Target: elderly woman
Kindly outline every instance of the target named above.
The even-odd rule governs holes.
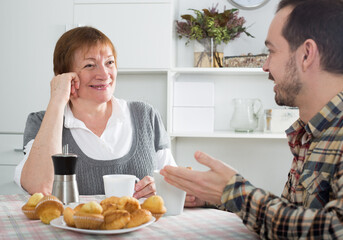
[[[45,194],[51,194],[54,177],[54,169],[51,156],[62,152],[62,146],[68,143],[69,151],[78,155],[78,160],[76,172],[79,193],[84,195],[91,194],[104,194],[104,190],[102,176],[106,174],[132,174],[141,179],[136,185],[134,197],[138,198],[145,197],[155,194],[155,186],[152,174],[155,169],[160,169],[167,165],[176,165],[170,151],[170,142],[158,112],[151,106],[142,102],[129,102],[113,97],[117,73],[117,62],[115,49],[109,38],[97,29],[90,27],[78,27],[63,34],[56,44],[54,55],[54,70],[55,76],[51,81],[51,96],[46,111],[31,113],[28,117],[24,134],[24,142],[25,156],[21,163],[17,166],[15,174],[15,181],[29,193],[41,192]]]

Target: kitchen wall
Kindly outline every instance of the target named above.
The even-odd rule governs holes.
[[[19,134],[23,132],[27,115],[33,111],[44,110],[48,102],[50,90],[49,82],[53,76],[52,65],[53,48],[58,38],[65,30],[66,23],[73,24],[73,0],[0,0],[0,27],[1,31],[0,46],[1,57],[0,62],[1,81],[0,96],[1,103],[0,134],[5,135],[0,140],[5,141],[7,135]],[[202,150],[230,164],[237,169],[256,186],[260,186],[279,195],[286,180],[292,157],[288,149],[286,139],[272,139],[200,138],[184,137],[173,139],[173,149],[175,158],[178,164],[184,166],[191,166],[195,169],[205,170],[206,168],[194,162],[193,155],[196,150]],[[166,126],[167,124],[167,77],[166,73],[142,74],[118,74],[115,96],[131,100],[141,100],[149,102],[159,110]],[[256,39],[251,39],[243,36],[239,39],[229,44],[225,49],[225,55],[236,55],[245,54],[250,52],[254,54],[265,52],[264,43],[269,23],[273,17],[278,0],[271,0],[263,7],[253,11],[241,10],[239,14],[247,19],[248,31],[254,35]],[[220,0],[216,1],[202,0],[174,0],[174,19],[178,19],[181,14],[190,13],[189,8],[202,9],[218,3],[220,11],[225,6],[232,8],[228,1]],[[193,54],[191,45],[185,48],[185,39],[178,40],[174,30],[172,62],[175,67],[191,67],[193,63]],[[274,106],[273,99],[268,97],[270,106]],[[253,93],[254,89],[247,89],[245,94]],[[12,148],[21,148],[21,141]],[[21,159],[23,155],[17,155],[17,162]],[[0,151],[0,158],[4,155]]]

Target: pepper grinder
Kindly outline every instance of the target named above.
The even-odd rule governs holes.
[[[76,176],[75,172],[77,160],[77,155],[68,153],[68,145],[64,145],[62,149],[62,154],[57,154],[52,156],[53,163],[54,167],[54,179],[52,193],[55,196],[63,202],[63,204],[68,204],[74,202],[79,202],[79,194],[76,180]]]

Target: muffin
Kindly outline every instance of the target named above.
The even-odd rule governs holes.
[[[32,220],[39,220],[39,218],[36,212],[35,208],[38,203],[44,196],[42,193],[36,193],[31,196],[26,204],[22,206],[22,210],[26,217]]]
[[[121,229],[123,228],[129,223],[130,219],[130,214],[128,211],[124,210],[114,210],[112,211],[107,211],[105,215],[104,216],[104,222],[102,226],[101,225],[101,229],[106,230],[112,230]]]
[[[103,210],[101,206],[96,202],[94,201],[90,201],[92,202],[85,203],[80,209],[80,210],[75,212],[73,217],[76,228],[89,229],[95,230],[99,229],[101,224],[103,223],[104,219],[103,215],[101,214]]]
[[[91,201],[83,205],[82,206],[80,210],[81,212],[88,213],[97,214],[101,214],[103,210],[100,204],[99,204],[95,201]]]
[[[108,204],[110,205],[114,204],[118,204],[120,198],[119,197],[111,196],[113,197],[106,198],[100,202],[100,204],[102,207]]]
[[[79,211],[74,213],[74,221],[76,228],[85,229],[97,230],[99,229],[101,224],[103,223],[104,219],[103,215],[99,214],[84,213],[84,212]]]
[[[106,206],[103,210],[102,215],[104,215],[105,216],[107,212],[114,211],[115,210],[119,210],[117,206],[118,205],[112,204],[114,205],[106,205]]]
[[[74,211],[75,212],[79,211],[85,203],[80,203],[82,204],[79,204],[73,209]]]
[[[152,217],[152,216],[151,212],[145,209],[136,209],[130,216],[130,220],[126,226],[126,228],[131,228],[139,226],[150,221]]]
[[[125,210],[129,212],[130,213],[134,212],[136,210],[141,208],[139,201],[136,198],[132,197],[124,196],[119,199],[118,205],[118,209],[121,210]]]
[[[164,205],[164,201],[163,201],[162,197],[158,196],[157,194],[146,199],[141,206],[142,209],[146,209],[149,210],[156,219],[156,222],[160,217],[164,216],[163,215],[167,210]]]
[[[102,206],[103,210],[103,216],[107,210],[118,210],[119,197],[115,197],[113,196],[108,198],[107,198],[101,201],[100,204]]]
[[[63,204],[59,199],[52,195],[47,195],[49,196],[44,196],[37,204],[35,208],[36,212],[37,215],[42,222],[46,224],[50,224],[50,221],[56,218],[60,217],[64,210]]]
[[[63,214],[63,218],[66,224],[71,227],[75,227],[74,215],[75,211],[72,208],[68,207],[66,209],[65,207]]]

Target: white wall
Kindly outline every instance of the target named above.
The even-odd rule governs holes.
[[[2,87],[0,89],[0,111],[3,117],[0,120],[0,132],[23,132],[27,116],[30,112],[39,111],[46,108],[50,94],[50,81],[53,76],[52,61],[52,57],[55,44],[60,35],[65,32],[65,22],[72,23],[73,6],[73,2],[69,0],[0,0],[0,27],[1,31],[0,44],[0,79]]]
[[[207,168],[197,163],[193,156],[195,151],[199,150],[205,152],[215,158],[223,161],[233,167],[256,187],[260,187],[280,196],[287,179],[287,175],[291,165],[292,159],[292,154],[290,153],[286,139],[227,139],[205,138],[198,139],[194,138],[177,138],[173,145],[177,145],[174,156],[176,157],[179,165],[184,166],[190,166],[195,170],[208,170]]]
[[[0,133],[21,133],[24,131],[26,119],[30,112],[45,110],[50,97],[50,82],[53,77],[53,53],[56,42],[61,35],[66,31],[66,25],[73,25],[74,21],[74,0],[0,0],[0,27],[1,31],[0,46],[0,51],[1,55],[0,62],[0,79],[2,86],[0,89],[0,109],[1,115],[6,117],[0,118]],[[141,100],[146,101],[154,105],[161,113],[166,125],[166,99],[167,81],[166,74],[140,75],[131,75],[119,74],[117,80],[117,88],[115,92],[116,96],[130,100]],[[136,57],[131,54],[125,59]],[[93,14],[102,14],[100,11]],[[119,57],[118,62],[123,64]],[[154,91],[152,95],[150,91]]]
[[[133,74],[127,75],[119,73],[117,79],[115,94],[116,97],[128,100],[135,100],[144,101],[149,103],[153,105],[160,113],[165,126],[167,126],[167,78],[166,74],[155,74],[151,75]]]

